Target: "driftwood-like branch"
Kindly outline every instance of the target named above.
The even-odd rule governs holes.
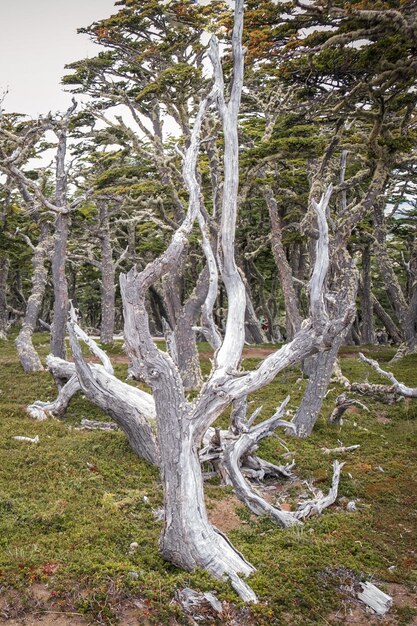
[[[359,357],[361,361],[369,365],[379,374],[383,377],[388,379],[392,384],[393,388],[398,395],[411,398],[417,398],[417,388],[411,388],[399,382],[394,376],[391,372],[382,369],[376,360],[370,359],[364,356],[363,353],[359,353]],[[391,390],[387,386],[387,391]]]
[[[77,430],[89,430],[114,431],[119,429],[118,425],[112,422],[105,422],[93,420],[83,419],[80,426]]]
[[[75,373],[73,373],[64,385],[59,390],[58,397],[53,402],[45,402],[37,401],[26,408],[27,413],[33,418],[42,421],[52,415],[58,417],[64,415],[71,400],[81,388],[77,377]],[[58,376],[55,378],[63,380],[66,376]],[[50,363],[47,358],[48,367]]]
[[[149,414],[144,413],[138,403],[129,403],[126,394],[120,394],[120,388],[124,384],[124,390],[128,392],[129,385],[123,383],[107,372],[111,384],[105,387],[98,382],[91,367],[84,359],[72,321],[69,321],[68,327],[71,349],[73,353],[78,380],[83,391],[92,402],[101,408],[115,420],[125,433],[133,450],[140,456],[155,465],[159,465],[159,453],[155,437],[149,419]]]
[[[323,453],[328,455],[333,454],[343,453],[353,451],[360,448],[360,444],[355,444],[357,445],[346,446],[342,446],[334,448],[328,448],[324,447],[320,449]]]
[[[337,496],[341,470],[345,463],[339,463],[336,459],[333,463],[333,472],[332,485],[327,495],[303,503],[294,514],[298,520],[306,519],[308,517],[312,515],[320,515],[324,509],[332,505],[336,500]]]
[[[329,418],[329,423],[339,424],[343,415],[350,406],[356,405],[369,413],[368,407],[358,400],[353,398],[348,397],[346,393],[341,393],[336,399],[335,403],[335,407],[332,412]]]
[[[241,469],[242,458],[246,456],[255,450],[260,440],[270,434],[279,426],[291,426],[289,422],[281,420],[290,397],[287,397],[280,406],[271,418],[252,428],[246,432],[242,433],[238,439],[225,446],[223,462],[231,482],[235,489],[237,497],[244,502],[252,512],[258,515],[268,515],[281,526],[287,527],[299,523],[297,519],[290,513],[273,506],[260,496],[247,481],[243,475]]]
[[[111,362],[106,352],[102,350],[92,338],[88,336],[78,324],[76,312],[71,302],[69,315],[71,326],[77,337],[85,343],[88,347],[93,355],[97,357],[101,362],[104,368],[109,374],[114,375],[114,370]]]
[[[335,461],[333,465],[334,474],[333,475],[332,486],[327,496],[320,495],[315,499],[301,504],[295,512],[284,511],[278,506],[273,506],[246,480],[245,476],[261,479],[267,474],[290,477],[293,464],[284,468],[267,463],[253,454],[257,448],[260,440],[272,434],[277,427],[282,426],[286,428],[292,427],[291,423],[281,419],[284,414],[289,397],[287,397],[271,418],[249,428],[248,423],[242,416],[243,404],[235,406],[235,429],[240,426],[241,432],[238,437],[224,438],[223,453],[221,457],[221,463],[230,482],[234,487],[238,498],[244,502],[252,512],[258,515],[267,515],[280,525],[286,527],[300,524],[302,520],[311,515],[318,515],[336,500],[341,469],[343,465]]]

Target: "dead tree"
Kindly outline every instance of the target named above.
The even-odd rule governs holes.
[[[345,386],[348,392],[352,392],[364,396],[370,397],[387,404],[394,404],[406,398],[417,398],[417,388],[409,387],[399,382],[391,372],[382,369],[377,361],[369,358],[365,357],[363,353],[359,353],[359,359],[363,362],[372,367],[380,376],[388,379],[392,385],[386,385],[378,383],[360,382],[362,383],[351,383],[346,379]],[[353,405],[357,405],[364,410],[369,412],[369,408],[357,399],[348,396],[347,391],[336,397],[335,406],[329,418],[329,423],[339,424],[343,415],[348,408]]]
[[[311,280],[311,319],[305,322],[293,341],[267,358],[255,371],[247,373],[239,371],[244,341],[245,287],[235,262],[234,245],[238,183],[238,149],[237,120],[243,80],[243,57],[241,43],[244,3],[236,1],[233,46],[234,69],[229,101],[225,99],[217,39],[212,38],[210,55],[214,67],[215,85],[208,100],[203,101],[195,121],[191,141],[184,162],[184,176],[189,192],[189,208],[185,219],[164,254],[140,272],[134,269],[120,279],[124,310],[126,347],[136,376],[146,381],[152,389],[155,403],[165,504],[165,523],[160,544],[163,556],[178,566],[190,569],[201,566],[217,577],[228,576],[236,590],[245,600],[254,600],[254,594],[237,575],[249,575],[254,569],[208,522],[203,495],[203,479],[198,454],[205,433],[227,406],[268,383],[285,367],[318,350],[327,348],[335,335],[343,330],[353,316],[350,304],[338,320],[330,322],[323,307],[323,292],[328,263],[326,220],[322,209],[324,198],[317,208],[323,228],[319,242],[316,267]],[[204,306],[205,328],[216,351],[212,371],[193,403],[187,399],[174,354],[167,354],[157,349],[150,336],[145,300],[146,290],[177,264],[196,219],[200,227],[203,247],[210,271],[210,287]],[[200,190],[195,172],[201,123],[209,100],[215,100],[223,123],[224,144],[224,187],[220,230],[221,276],[227,293],[228,307],[224,338],[220,336],[214,325],[212,313],[217,291],[219,268],[210,246],[205,219],[200,209]]]
[[[56,182],[54,210],[57,215],[55,224],[54,247],[52,258],[52,272],[54,295],[53,320],[51,335],[51,353],[61,358],[65,358],[65,339],[68,310],[68,286],[65,269],[67,256],[67,247],[69,232],[71,207],[68,206],[68,172],[66,162],[68,128],[71,117],[78,103],[74,101],[61,120],[56,131],[58,139],[58,144],[56,158]]]
[[[31,342],[31,337],[37,322],[42,302],[46,279],[45,262],[49,248],[45,213],[54,215],[52,265],[52,271],[54,295],[54,308],[51,338],[51,352],[57,356],[65,358],[65,339],[68,309],[68,289],[65,270],[70,214],[79,204],[79,198],[72,204],[68,199],[68,168],[66,161],[68,126],[77,104],[75,100],[62,117],[54,119],[50,117],[36,121],[22,136],[16,135],[6,128],[0,128],[0,135],[3,140],[0,152],[2,158],[1,169],[16,185],[30,213],[34,214],[40,222],[41,235],[37,246],[31,246],[34,252],[33,265],[32,292],[22,330],[17,341],[20,358],[25,371],[35,371],[42,367]],[[55,196],[52,201],[45,192],[42,180],[34,180],[26,175],[24,166],[37,142],[46,130],[51,130],[56,134],[58,141],[56,156]]]
[[[50,256],[51,248],[51,241],[49,225],[46,221],[42,221],[40,225],[40,238],[35,246],[27,235],[22,234],[24,238],[33,252],[32,260],[33,272],[31,281],[32,283],[31,293],[27,301],[26,309],[21,329],[16,339],[16,346],[20,362],[25,372],[43,371],[43,366],[40,359],[33,345],[32,336],[37,326],[44,296],[47,281],[48,271],[46,263]]]
[[[367,358],[361,353],[359,353],[360,360],[369,365],[381,376],[388,379],[391,383],[391,386],[385,385],[367,383],[360,386],[356,384],[351,385],[352,390],[356,391],[360,391],[365,394],[374,395],[378,395],[387,402],[391,403],[393,397],[394,401],[399,399],[397,398],[417,398],[417,388],[411,388],[398,381],[392,373],[381,368],[377,361]]]
[[[31,293],[25,305],[25,310],[21,329],[16,339],[16,345],[20,361],[25,372],[31,372],[44,370],[42,364],[32,342],[32,336],[37,325],[44,296],[48,271],[46,265],[51,248],[50,227],[47,217],[42,213],[39,200],[29,189],[27,180],[22,169],[48,126],[49,120],[43,120],[30,122],[19,132],[15,130],[12,123],[7,124],[7,120],[3,119],[0,128],[0,170],[7,175],[8,186],[12,185],[18,191],[27,214],[39,230],[39,236],[36,245],[26,233],[17,228],[14,236],[23,238],[33,252],[32,261]],[[45,180],[41,175],[38,181],[39,189],[43,187]]]
[[[336,337],[349,325],[355,312],[351,300],[339,317],[330,319],[325,308],[325,283],[329,262],[327,225],[325,211],[331,190],[315,205],[319,227],[315,264],[310,283],[310,317],[304,321],[292,341],[266,358],[255,370],[247,372],[240,369],[245,338],[245,286],[235,261],[234,251],[239,173],[237,124],[243,81],[243,52],[241,42],[243,23],[243,0],[237,0],[232,40],[233,58],[233,75],[228,101],[225,95],[218,40],[213,36],[210,46],[210,56],[214,70],[214,85],[209,95],[200,104],[184,159],[183,174],[189,195],[188,208],[184,219],[164,253],[140,271],[134,268],[120,279],[124,313],[126,347],[134,377],[145,381],[152,390],[157,435],[158,457],[164,489],[164,524],[160,544],[163,557],[188,571],[200,566],[219,579],[229,578],[236,591],[247,601],[256,601],[256,596],[241,577],[252,573],[254,568],[209,521],[204,500],[201,458],[203,445],[210,454],[212,445],[216,447],[214,454],[235,486],[240,497],[258,513],[269,514],[285,526],[298,523],[311,512],[319,512],[335,500],[341,466],[335,461],[332,487],[328,495],[313,500],[293,514],[275,509],[271,511],[262,497],[254,493],[242,473],[243,466],[258,472],[278,472],[278,468],[259,459],[255,453],[259,441],[281,425],[290,426],[280,419],[285,409],[285,401],[273,417],[255,425],[253,416],[247,420],[244,408],[248,395],[271,382],[280,371],[315,353],[328,350]],[[146,303],[147,293],[152,286],[176,268],[187,246],[188,238],[196,224],[200,231],[202,248],[209,274],[209,288],[201,310],[201,327],[215,351],[212,369],[194,401],[188,398],[177,360],[176,350],[160,351],[152,340]],[[201,128],[206,111],[211,104],[216,104],[223,124],[224,152],[223,174],[224,184],[218,255],[214,254],[201,201],[201,194],[197,170]],[[121,412],[133,412],[137,401],[134,391],[129,395],[114,384],[111,395],[98,378],[103,368],[86,364],[78,346],[73,319],[69,328],[75,364],[68,374],[68,386],[76,370],[79,385],[118,420]],[[210,434],[210,428],[225,409],[232,404],[244,406],[237,417],[234,410],[233,436],[219,445]],[[220,276],[227,294],[227,316],[223,337],[215,326],[213,314]],[[131,421],[131,428],[146,431],[146,425]]]

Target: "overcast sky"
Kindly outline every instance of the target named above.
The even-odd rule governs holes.
[[[66,108],[70,102],[71,96],[63,91],[60,85],[60,81],[65,72],[64,65],[72,61],[97,54],[99,48],[92,43],[86,35],[77,34],[77,28],[86,26],[95,21],[115,13],[114,0],[0,0],[0,96],[8,87],[9,93],[3,105],[4,110],[27,113],[33,116]]]

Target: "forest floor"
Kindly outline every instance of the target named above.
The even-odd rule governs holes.
[[[12,340],[0,342],[0,623],[9,625],[84,626],[88,624],[175,625],[197,623],[183,612],[176,599],[176,592],[186,587],[215,593],[224,606],[221,617],[207,610],[201,624],[292,626],[355,624],[398,626],[417,625],[417,401],[406,401],[390,406],[364,399],[371,412],[355,408],[346,413],[342,425],[333,426],[326,422],[341,388],[333,384],[312,437],[298,441],[281,433],[262,442],[260,455],[273,462],[282,462],[294,457],[296,478],[267,486],[268,498],[290,508],[310,488],[329,489],[332,458],[320,449],[360,444],[356,451],[336,456],[347,463],[343,468],[338,501],[321,516],[309,519],[302,527],[279,529],[268,518],[255,518],[232,494],[232,490],[213,481],[206,485],[206,501],[212,523],[225,532],[257,570],[249,581],[261,601],[256,605],[244,607],[228,584],[215,581],[204,572],[184,573],[163,560],[157,551],[161,524],[152,512],[162,506],[162,491],[157,471],[130,451],[123,433],[76,430],[81,418],[106,419],[80,395],[70,405],[67,418],[35,422],[25,412],[25,406],[37,399],[48,400],[56,396],[54,381],[47,372],[25,375],[19,365]],[[270,386],[252,395],[253,407],[263,405],[261,417],[270,416],[282,399],[290,392],[292,410],[296,408],[305,386],[298,367],[283,372]],[[394,597],[393,607],[384,618],[369,614],[355,596],[359,581],[370,581]],[[376,347],[364,350],[396,374],[404,384],[417,385],[417,356],[407,357],[393,366],[387,364],[395,349]],[[343,372],[350,380],[384,382],[356,357],[357,350],[350,347],[340,353]],[[117,376],[126,377],[127,367],[119,341],[108,352],[113,355]],[[246,348],[244,367],[253,368],[271,347]],[[34,339],[43,357],[48,353],[48,335],[39,333]],[[204,372],[210,369],[208,345],[199,346]],[[40,436],[37,444],[14,440],[15,435]],[[353,499],[358,510],[348,513],[345,504]]]

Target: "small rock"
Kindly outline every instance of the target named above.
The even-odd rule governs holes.
[[[135,571],[131,571],[130,573],[129,571],[129,577],[133,580],[137,580],[139,577],[139,573]]]
[[[349,501],[346,506],[346,510],[349,512],[353,512],[357,511],[357,507],[355,502],[353,501]]]
[[[139,544],[136,542],[132,542],[129,547],[129,554],[133,554],[139,547]]]

